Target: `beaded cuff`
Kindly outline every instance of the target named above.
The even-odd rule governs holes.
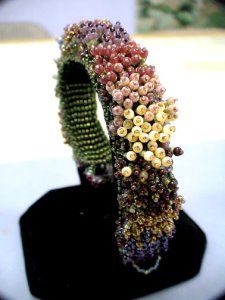
[[[61,56],[57,61],[58,70],[56,94],[60,99],[60,116],[62,128],[62,132],[66,142],[72,147],[76,163],[85,167],[86,178],[95,185],[114,179],[117,189],[117,199],[119,208],[115,234],[119,250],[124,263],[131,263],[140,272],[147,274],[157,268],[163,251],[168,250],[168,241],[174,236],[175,230],[174,220],[178,219],[183,200],[182,196],[177,194],[178,184],[172,172],[172,155],[180,155],[184,152],[179,147],[171,148],[169,143],[171,135],[175,130],[174,126],[169,123],[177,118],[176,98],[162,99],[165,90],[159,80],[154,67],[145,63],[148,53],[147,48],[142,48],[130,38],[128,34],[118,21],[115,25],[106,20],[85,21],[67,26],[60,42]],[[102,105],[109,136],[108,140],[97,118],[96,111],[96,91]],[[151,266],[146,271],[146,262]]]

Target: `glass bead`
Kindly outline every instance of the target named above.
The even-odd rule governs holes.
[[[133,106],[133,101],[129,98],[128,98],[124,100],[123,105],[126,109],[134,107]]]
[[[154,155],[152,151],[145,151],[144,155],[144,159],[147,161],[151,161],[153,159]]]
[[[146,133],[141,133],[139,136],[139,140],[143,143],[147,143],[149,140],[149,135]]]
[[[141,153],[143,149],[143,144],[140,142],[135,142],[132,147],[133,151],[137,153]]]
[[[142,172],[141,170],[140,176],[139,176],[141,181],[143,182],[147,180],[148,179],[148,175],[147,171],[143,170]]]
[[[131,91],[129,87],[126,86],[122,88],[121,91],[122,95],[125,97],[129,96],[129,95]]]
[[[139,81],[140,75],[139,73],[132,73],[129,78],[131,81],[134,80]]]
[[[170,139],[170,135],[166,133],[160,133],[159,136],[159,138],[158,138],[161,143],[165,143],[169,141]]]
[[[123,75],[120,79],[121,85],[124,86],[129,86],[130,81],[128,77],[124,76]]]
[[[165,122],[167,118],[167,114],[161,111],[159,111],[156,115],[156,119],[160,122]]]
[[[115,84],[114,86],[113,82],[109,81],[110,82],[107,82],[106,86],[106,90],[111,94],[115,88]]]
[[[141,128],[143,132],[147,133],[151,131],[151,124],[147,122],[144,122],[141,126]]]
[[[123,108],[118,105],[112,108],[112,114],[116,116],[122,115],[125,111],[123,111]]]
[[[158,106],[155,104],[151,104],[150,106],[149,104],[148,110],[154,114],[157,114],[158,112]]]
[[[141,126],[143,123],[144,122],[143,117],[139,116],[135,116],[133,120],[134,125],[139,126]]]
[[[142,132],[141,128],[138,126],[134,126],[131,131],[132,131],[132,132],[136,137],[140,137],[139,136]]]
[[[129,161],[133,161],[136,160],[137,156],[137,155],[134,151],[130,151],[126,153],[126,157]]]
[[[149,137],[151,141],[155,141],[159,139],[160,135],[159,134],[157,131],[152,131],[149,133]]]
[[[172,157],[165,156],[162,160],[162,164],[164,167],[168,167],[172,165],[173,161],[171,158]]]
[[[174,104],[177,102],[177,98],[169,97],[171,98],[168,98],[166,102],[167,102],[167,105]]]
[[[131,129],[133,127],[133,123],[132,120],[126,119],[125,121],[124,119],[123,126],[124,127],[127,129]]]
[[[157,103],[159,110],[160,111],[164,111],[165,110],[165,106],[163,102],[159,102]]]
[[[140,97],[139,102],[141,104],[147,106],[150,101],[149,97],[145,96],[141,96],[143,97]]]
[[[161,124],[159,122],[155,122],[152,126],[152,130],[159,132],[161,132],[163,128]]]
[[[169,124],[166,124],[163,128],[163,132],[169,134],[171,134],[176,131],[176,127]]]
[[[129,134],[128,132],[127,138],[129,142],[133,143],[137,141],[138,139],[137,135],[136,137],[131,131]]]
[[[131,80],[129,84],[129,88],[130,86],[131,90],[135,90],[133,91],[138,90],[139,86],[139,82],[136,80]]]
[[[148,111],[144,114],[144,118],[146,122],[147,120],[149,122],[153,120],[154,118],[154,113],[150,111]]]
[[[148,88],[145,86],[140,86],[138,89],[139,94],[142,96],[143,96],[147,95],[148,91]]]
[[[134,102],[138,102],[138,101],[140,98],[139,94],[136,92],[131,92],[129,96],[130,99]]]
[[[113,100],[118,101],[123,99],[123,93],[119,90],[115,89],[117,90],[113,90],[112,94],[113,98]]]
[[[166,153],[165,155],[165,150],[163,148],[159,147],[155,150],[155,156],[159,158],[161,158],[165,157]]]
[[[147,111],[147,107],[144,105],[139,105],[136,109],[136,113],[140,115],[145,115],[146,111]]]
[[[127,129],[124,127],[119,127],[117,131],[117,134],[121,137],[125,137],[127,134]]]
[[[159,169],[160,168],[162,164],[160,159],[155,157],[154,157],[151,162],[152,166],[157,169]]]
[[[120,73],[123,71],[123,65],[120,63],[116,63],[114,66],[114,68],[115,72]]]
[[[125,110],[124,110],[123,114],[125,118],[129,119],[133,119],[134,117],[134,111],[131,109],[127,109]]]
[[[141,82],[145,84],[146,83],[149,81],[150,81],[150,76],[145,74],[146,75],[142,75],[141,78]]]
[[[132,172],[132,169],[130,167],[126,166],[127,167],[123,167],[121,171],[121,172],[124,177],[128,177],[131,176]]]

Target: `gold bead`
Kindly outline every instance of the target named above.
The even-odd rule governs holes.
[[[156,131],[152,131],[149,133],[149,137],[151,141],[155,141],[159,139],[159,133]]]
[[[125,112],[123,113],[125,118],[128,119],[133,119],[134,117],[134,111],[131,109],[127,109],[123,111]]]
[[[161,167],[161,163],[162,164],[160,159],[155,157],[154,157],[151,162],[152,166],[157,169],[158,169]]]
[[[142,156],[143,158],[146,151],[144,150],[142,150],[140,154],[141,158]]]
[[[139,140],[143,143],[147,143],[149,140],[149,135],[146,133],[141,133],[139,136]]]
[[[117,134],[121,137],[125,137],[127,134],[127,129],[124,127],[119,127],[117,131]]]
[[[142,132],[141,128],[138,126],[134,126],[131,131],[132,131],[132,132],[136,137],[140,137],[139,136]]]
[[[163,102],[159,102],[158,105],[159,111],[164,111],[165,110],[165,106]]]
[[[175,104],[177,102],[177,98],[169,97],[171,98],[168,98],[166,102],[168,104],[166,105]]]
[[[133,123],[132,120],[126,119],[125,121],[124,119],[123,126],[124,127],[127,129],[131,129],[133,127]]]
[[[133,120],[134,125],[139,126],[141,126],[142,125],[144,121],[143,117],[139,116],[135,116]]]
[[[144,159],[147,161],[151,161],[154,157],[154,155],[152,151],[145,151],[144,155]]]
[[[129,161],[133,161],[136,160],[137,156],[137,154],[133,151],[129,151],[126,153],[126,157]]]
[[[122,174],[124,177],[128,177],[131,176],[132,172],[132,169],[130,167],[126,166],[127,167],[123,167],[122,170]]]
[[[152,130],[154,131],[161,132],[163,128],[161,124],[159,122],[155,122],[152,126]]]
[[[141,126],[142,131],[146,133],[150,132],[151,130],[151,124],[147,122],[144,122]]]
[[[147,147],[150,151],[155,152],[155,150],[156,150],[158,146],[157,142],[153,141],[149,141],[147,145]]]
[[[163,132],[166,133],[171,134],[176,131],[176,127],[169,124],[166,124],[163,128]]]
[[[144,105],[139,105],[136,109],[136,113],[140,115],[144,115],[146,113],[147,109],[148,108]]]
[[[148,174],[147,171],[143,170],[143,172],[142,170],[139,177],[141,182],[145,182],[148,178]]]
[[[134,146],[132,147],[134,152],[139,153],[141,153],[143,149],[143,144],[140,142],[136,142],[132,145]]]
[[[173,161],[171,157],[165,156],[162,160],[162,164],[164,167],[168,167],[172,165]]]
[[[158,138],[161,143],[165,143],[169,141],[170,139],[170,135],[166,133],[160,133],[159,136],[159,138]]]
[[[166,153],[165,155],[165,150],[162,148],[160,147],[156,149],[155,152],[155,156],[159,158],[161,158],[165,157]]]
[[[156,115],[156,119],[161,122],[165,122],[167,118],[167,114],[161,111],[159,111]]]
[[[134,133],[130,132],[131,133],[128,133],[127,137],[128,141],[133,143],[137,141],[138,140],[138,136],[137,138]]]

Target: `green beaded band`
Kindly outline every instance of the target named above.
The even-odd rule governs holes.
[[[60,98],[60,111],[59,115],[61,120],[62,132],[65,142],[71,146],[73,150],[73,155],[78,165],[82,165],[86,166],[85,173],[89,179],[94,183],[98,183],[112,179],[112,166],[111,149],[108,140],[97,117],[97,113],[96,92],[84,67],[73,60],[69,59],[61,61],[58,65],[58,81],[56,89],[56,93]],[[99,172],[95,171],[98,166]]]

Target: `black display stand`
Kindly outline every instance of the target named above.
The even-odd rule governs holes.
[[[20,224],[27,276],[31,293],[35,296],[42,299],[134,299],[176,284],[191,278],[199,272],[206,244],[206,237],[200,228],[183,212],[176,224],[177,232],[175,238],[170,241],[170,249],[162,257],[159,268],[147,276],[139,273],[131,267],[125,266],[121,263],[114,237],[114,218],[113,214],[116,210],[114,188],[109,184],[95,189],[83,181],[81,186],[67,187],[50,191],[34,203],[24,214],[20,220]]]

